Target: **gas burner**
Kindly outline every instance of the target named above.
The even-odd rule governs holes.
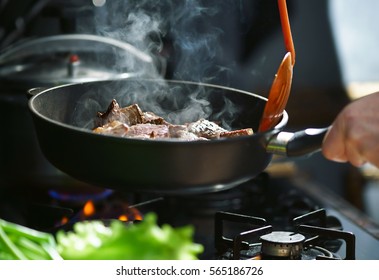
[[[300,260],[321,259],[355,259],[355,238],[354,234],[338,229],[328,228],[326,222],[328,219],[325,209],[320,209],[293,219],[293,231],[279,231],[273,230],[273,226],[267,224],[266,220],[262,218],[225,212],[217,212],[215,218],[215,237],[216,257],[220,259],[277,259]],[[342,239],[345,243],[345,258],[340,257]],[[224,234],[228,229],[233,238],[224,237]],[[224,228],[228,222],[229,229]],[[319,226],[314,225],[317,219]],[[243,230],[241,226],[246,226]]]
[[[48,193],[50,197],[58,201],[75,204],[81,204],[86,202],[90,200],[93,201],[99,201],[104,200],[111,195],[114,191],[109,189],[105,189],[100,191],[91,193],[71,193],[59,192],[55,190],[49,190]]]
[[[264,241],[260,243],[250,244],[249,250],[241,250],[238,259],[247,259],[258,260],[262,259],[289,260],[304,260],[327,259],[332,259],[339,260],[342,258],[330,251],[322,247],[318,246],[311,245],[304,247],[304,242],[301,242],[296,245],[290,243],[285,245],[277,243],[274,247],[273,243],[269,244],[269,250],[266,249],[267,245]],[[234,259],[235,255],[230,251],[222,256],[223,259]]]
[[[261,243],[261,253],[266,256],[275,257],[287,258],[292,259],[299,259],[303,250],[303,244],[306,239],[304,235],[297,233],[293,232],[279,231],[275,231],[264,235],[260,237]]]

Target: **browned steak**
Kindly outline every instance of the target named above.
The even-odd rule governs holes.
[[[97,113],[97,117],[95,121],[95,127],[101,126],[114,121],[118,121],[123,123],[129,126],[137,124],[142,122],[143,117],[143,113],[137,104],[133,104],[127,107],[121,108],[120,107],[116,100],[112,100],[106,111],[104,113],[100,112]]]
[[[142,123],[148,123],[160,125],[163,124],[168,124],[162,117],[158,116],[151,112],[144,112],[142,118]]]
[[[171,138],[175,138],[183,140],[191,141],[196,140],[209,140],[203,137],[200,137],[197,135],[189,131],[188,132],[188,127],[185,125],[169,125],[169,137]]]
[[[231,131],[221,132],[220,134],[220,138],[227,137],[245,136],[252,135],[253,133],[253,129],[249,128],[245,128],[247,129],[243,129]]]
[[[128,126],[125,124],[119,121],[115,121],[117,120],[110,122],[102,126],[100,126],[94,129],[93,131],[96,133],[102,134],[115,135],[123,137],[127,135],[128,130]]]
[[[221,133],[226,132],[228,131],[219,126],[216,123],[203,119],[198,120],[198,121],[191,123],[188,124],[188,131],[200,137],[203,137],[209,139],[219,138]]]
[[[158,125],[152,124],[146,123],[148,124],[137,124],[129,127],[128,131],[125,136],[129,137],[140,138],[168,138],[169,136],[169,130],[167,125]]]
[[[151,112],[143,112],[136,103],[121,109],[116,100],[112,100],[106,111],[97,113],[96,122],[96,127],[92,132],[103,134],[117,135],[122,137],[126,137],[148,139],[158,139],[167,138],[178,139],[187,141],[202,140],[207,140],[221,138],[233,137],[253,134],[253,130],[249,128],[231,131],[226,130],[214,122],[204,119],[199,119],[198,121],[181,125],[174,125],[169,123],[161,117]]]

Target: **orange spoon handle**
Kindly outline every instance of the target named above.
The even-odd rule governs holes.
[[[278,4],[281,23],[283,35],[284,35],[284,45],[285,43],[286,50],[290,52],[292,57],[292,65],[296,64],[295,63],[295,50],[293,41],[292,36],[289,18],[287,8],[286,0],[278,0]]]

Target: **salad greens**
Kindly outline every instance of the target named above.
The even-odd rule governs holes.
[[[161,227],[157,225],[157,219],[155,213],[149,213],[145,215],[144,220],[131,226],[127,226],[122,222],[118,220],[112,220],[109,226],[105,226],[102,222],[96,221],[85,221],[74,224],[74,232],[65,232],[61,231],[57,233],[58,251],[64,259],[119,259],[140,260],[145,259],[149,260],[156,259],[168,260],[179,259],[197,259],[197,255],[203,251],[202,245],[193,243],[192,239],[193,229],[190,225],[180,228],[174,228],[166,224]]]
[[[150,260],[159,259],[164,260],[185,259],[190,260],[197,259],[199,254],[203,253],[203,246],[193,242],[194,229],[191,225],[175,228],[166,224],[159,227],[155,213],[147,213],[143,221],[130,225],[118,220],[112,220],[108,226],[97,220],[91,220],[78,222],[73,225],[73,230],[67,232],[59,229],[55,237],[51,234],[38,231],[0,219],[0,259],[15,259],[26,260],[30,259],[45,260],[65,259],[70,260],[114,260],[118,259],[127,260]]]
[[[15,260],[49,260],[62,259],[57,250],[56,249],[56,243],[53,235],[39,231],[20,225],[0,219],[0,259]]]

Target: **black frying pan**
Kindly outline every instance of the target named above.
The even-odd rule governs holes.
[[[29,102],[40,146],[47,159],[60,170],[75,178],[96,186],[127,191],[185,194],[217,191],[233,187],[254,177],[265,169],[270,162],[274,152],[291,156],[303,155],[319,150],[325,133],[327,129],[301,131],[294,134],[281,131],[287,123],[289,115],[285,112],[281,121],[273,130],[248,136],[206,141],[148,140],[132,139],[96,134],[91,131],[96,112],[105,110],[114,97],[122,107],[137,102],[144,111],[151,111],[173,122],[181,123],[195,121],[201,117],[220,122],[229,129],[252,128],[256,131],[267,99],[247,92],[219,86],[179,81],[166,81],[135,79],[103,81],[67,85],[41,90],[32,97]]]

